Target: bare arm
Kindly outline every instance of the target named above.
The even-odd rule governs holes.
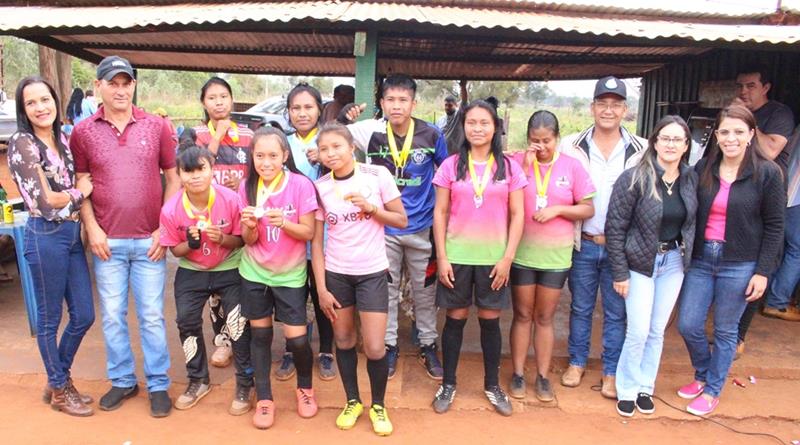
[[[766,134],[756,128],[756,135],[759,146],[767,157],[772,160],[778,157],[778,156],[785,147],[788,141],[786,137],[778,134]]]
[[[493,279],[492,285],[492,289],[497,290],[507,285],[510,273],[510,268],[516,253],[517,248],[521,239],[524,226],[524,197],[522,189],[512,191],[509,195],[509,222],[507,246],[502,259],[496,264],[490,274]]]
[[[269,224],[281,228],[288,236],[301,241],[309,241],[313,239],[315,223],[314,211],[300,216],[298,224],[284,218],[283,210],[279,209],[275,209],[269,211],[265,217],[269,218]]]
[[[336,309],[341,307],[341,305],[332,293],[328,290],[326,285],[325,270],[324,249],[323,245],[324,239],[324,222],[316,220],[316,226],[312,242],[312,267],[314,274],[316,287],[318,291],[320,307],[327,317],[334,324],[337,318]]]
[[[165,169],[164,172],[166,183],[163,200],[162,203],[163,203],[170,199],[180,189],[181,185],[180,179],[177,173],[177,169],[175,168]]]
[[[446,233],[449,216],[450,198],[450,191],[448,188],[436,186],[436,200],[434,210],[434,219],[433,226],[434,242],[436,250],[437,265],[439,280],[442,284],[449,288],[454,288],[454,273],[448,259],[446,249]]]

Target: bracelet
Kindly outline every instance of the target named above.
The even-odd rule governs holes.
[[[368,213],[371,215],[376,215],[379,210],[378,206],[373,204],[373,210]]]

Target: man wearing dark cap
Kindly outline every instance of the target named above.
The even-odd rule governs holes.
[[[603,345],[602,360],[603,364],[602,395],[616,400],[615,376],[617,365],[625,337],[626,316],[624,299],[614,291],[610,265],[605,245],[604,227],[609,203],[614,183],[624,170],[636,164],[641,157],[648,142],[628,132],[621,124],[628,109],[626,102],[627,93],[625,83],[611,75],[599,80],[595,86],[594,97],[590,110],[595,123],[582,132],[565,137],[559,147],[560,151],[577,157],[586,167],[597,190],[593,200],[595,212],[593,217],[582,222],[579,234],[576,229],[575,250],[568,283],[572,297],[568,348],[571,362],[561,381],[563,386],[575,387],[580,384],[588,359],[592,328],[592,316],[595,306],[598,287],[600,288],[604,318],[602,341]]]
[[[144,359],[144,368],[152,416],[163,417],[169,414],[172,403],[167,393],[170,383],[167,372],[170,364],[163,312],[163,300],[166,277],[165,249],[159,242],[159,216],[162,203],[180,188],[176,169],[175,152],[176,140],[167,122],[162,118],[146,113],[131,103],[136,84],[133,68],[127,60],[111,55],[100,62],[94,87],[103,102],[96,113],[75,127],[70,144],[79,178],[91,174],[95,192],[82,204],[81,213],[93,255],[94,270],[100,302],[107,358],[107,373],[113,387],[100,399],[100,408],[109,411],[119,408],[125,399],[136,396],[138,389],[127,318],[129,289],[133,292]],[[160,170],[165,174],[167,188],[162,192]]]

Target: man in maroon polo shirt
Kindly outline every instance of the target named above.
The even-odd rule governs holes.
[[[75,127],[70,144],[79,178],[91,173],[95,189],[91,198],[84,201],[81,213],[94,259],[93,263],[99,296],[107,357],[107,373],[113,387],[100,399],[100,408],[109,411],[119,408],[125,399],[135,396],[138,390],[134,359],[131,348],[127,319],[129,289],[133,291],[144,359],[144,369],[153,417],[163,417],[169,414],[172,403],[167,393],[170,383],[167,373],[170,365],[163,312],[163,300],[166,277],[165,248],[159,244],[159,214],[162,203],[179,189],[180,181],[176,171],[175,150],[177,140],[165,119],[147,113],[133,106],[132,99],[136,84],[133,69],[127,59],[111,55],[98,64],[95,88],[102,100],[102,105],[95,114]],[[160,171],[165,172],[166,188],[162,194]]]

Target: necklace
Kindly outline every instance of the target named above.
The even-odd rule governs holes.
[[[668,195],[672,195],[672,190],[677,180],[677,178],[670,182],[666,181],[663,177],[661,179],[667,190]]]

